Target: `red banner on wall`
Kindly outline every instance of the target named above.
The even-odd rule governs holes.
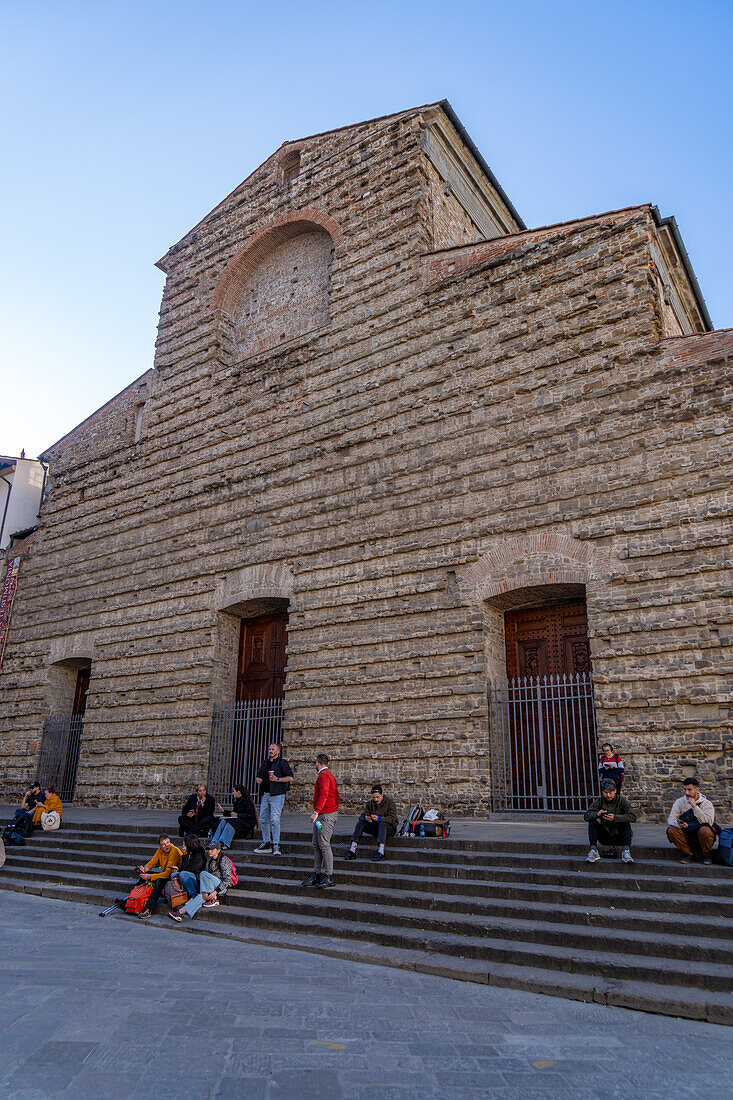
[[[9,630],[11,614],[16,590],[20,561],[19,556],[8,561],[0,597],[0,667],[2,666],[6,641]]]

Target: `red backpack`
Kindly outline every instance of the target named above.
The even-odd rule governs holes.
[[[140,913],[145,908],[154,888],[150,882],[145,882],[134,887],[125,901],[125,911],[134,914]]]

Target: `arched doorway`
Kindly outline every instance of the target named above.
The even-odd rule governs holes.
[[[500,609],[494,603],[493,614],[503,616],[505,676],[497,676],[489,685],[489,713],[492,756],[492,791],[494,808],[502,811],[563,813],[583,811],[597,790],[596,734],[591,655],[584,589],[576,584],[545,589],[514,590],[504,601],[516,605]]]

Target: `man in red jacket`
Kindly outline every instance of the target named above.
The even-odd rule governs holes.
[[[314,812],[310,817],[313,827],[314,873],[302,884],[307,887],[327,888],[334,885],[333,872],[333,855],[331,847],[331,839],[337,819],[340,797],[335,778],[328,767],[329,759],[326,754],[322,753],[316,757],[317,776],[313,800]]]

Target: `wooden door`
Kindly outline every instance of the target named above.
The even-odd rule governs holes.
[[[555,676],[591,671],[587,626],[587,614],[585,601],[571,604],[548,606],[507,612],[505,616],[507,671],[509,677]]]
[[[236,694],[237,702],[282,698],[284,694],[288,614],[276,614],[242,621],[241,627]]]
[[[590,653],[587,632],[587,614],[585,602],[509,611],[505,617],[507,673],[507,718],[510,732],[511,760],[509,768],[514,809],[561,811],[578,808],[595,791],[595,720],[593,712]]]
[[[83,716],[86,709],[87,697],[90,681],[91,668],[83,668],[78,670],[75,689],[75,696],[72,711],[72,715],[77,716]]]

